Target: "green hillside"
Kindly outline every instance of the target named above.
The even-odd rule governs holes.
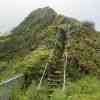
[[[71,83],[72,86],[67,85],[69,90],[69,91],[66,91],[71,95],[73,95],[71,99],[69,97],[65,97],[69,100],[99,100],[94,97],[90,97],[92,89],[87,96],[85,93],[80,94],[78,93],[83,91],[79,89],[80,88],[82,88],[81,83],[83,82],[84,86],[85,87],[86,86],[89,88],[97,89],[96,95],[99,99],[98,91],[100,92],[100,90],[98,90],[99,84],[99,80],[98,80],[100,72],[100,32],[97,32],[94,27],[95,27],[93,23],[89,22],[81,22],[75,19],[71,18],[61,15],[57,14],[54,10],[48,7],[44,7],[46,8],[40,8],[32,12],[29,16],[25,18],[23,22],[13,29],[11,34],[7,36],[4,36],[0,37],[0,81],[7,79],[17,74],[22,73],[26,76],[27,76],[27,80],[25,80],[25,85],[29,86],[28,87],[28,88],[24,90],[25,94],[22,93],[22,90],[18,90],[23,94],[23,98],[25,95],[26,100],[35,100],[33,99],[28,99],[32,97],[30,93],[30,97],[27,97],[27,93],[31,91],[31,87],[35,89],[34,85],[32,86],[32,81],[35,81],[36,85],[38,83],[44,69],[44,66],[47,62],[55,64],[56,60],[62,61],[59,55],[61,54],[63,55],[66,51],[68,54],[68,64],[66,68],[66,74],[67,72],[66,80],[70,80],[67,82]],[[62,28],[65,32],[66,38],[64,42],[64,39],[59,34]],[[55,52],[52,61],[49,57],[50,53],[54,48]],[[45,99],[39,99],[39,98],[36,100],[48,100],[45,93],[46,93],[46,89],[44,89],[44,94],[43,94]],[[85,84],[84,82],[88,81],[92,84],[91,85],[90,87]],[[22,99],[10,99],[13,100],[25,100],[21,97],[18,97]],[[66,50],[62,50],[63,46],[61,45],[64,44]],[[50,100],[59,100],[55,98],[57,97],[52,97],[52,99]],[[71,91],[75,91],[77,95],[74,95]],[[70,34],[70,39],[67,38],[68,34]],[[55,41],[57,42],[58,46],[55,46]],[[94,81],[96,81],[97,86],[94,87],[95,82]],[[92,82],[91,80],[91,76],[93,77],[93,81]],[[59,63],[56,63],[56,66],[59,66]],[[54,95],[58,96],[55,91]],[[69,47],[68,45],[68,40],[70,43]],[[64,98],[62,99],[58,99],[61,100],[65,100]],[[84,98],[82,98],[82,95],[84,95]],[[79,97],[80,95],[80,99],[76,99]],[[78,84],[80,87],[78,89]],[[47,77],[46,75],[45,80]]]

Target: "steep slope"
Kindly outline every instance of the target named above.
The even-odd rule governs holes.
[[[100,54],[96,52],[97,48],[100,48],[100,33],[95,31],[93,27],[91,29],[91,25],[80,22],[79,21],[72,18],[66,17],[58,14],[50,8],[48,7],[44,8],[39,8],[38,10],[34,11],[18,26],[14,29],[12,30],[12,34],[11,34],[8,36],[4,37],[0,37],[0,69],[3,73],[2,72],[2,77],[3,75],[6,77],[11,75],[8,74],[14,74],[22,72],[25,72],[29,74],[29,75],[33,75],[31,74],[36,71],[37,72],[39,71],[41,64],[45,64],[46,63],[48,59],[49,51],[50,50],[54,48],[54,44],[56,40],[56,37],[59,32],[59,28],[64,28],[64,29],[66,32],[66,37],[69,32],[71,36],[70,40],[70,46],[68,47],[66,41],[66,46],[65,51],[67,51],[69,56],[68,59],[69,60],[67,68],[68,77],[73,77],[74,79],[78,77],[80,73],[79,72],[86,74],[89,73],[95,73],[99,72],[100,68]],[[37,59],[37,63],[34,62],[35,59],[34,50],[38,56],[39,52],[36,52],[36,51],[40,49],[40,51],[45,53],[42,56],[41,53]],[[6,72],[8,73],[5,76],[4,74]],[[47,50],[47,53],[44,52],[46,50]],[[43,56],[44,58],[42,59],[41,57]],[[40,48],[44,49],[42,50],[44,51],[41,50]],[[71,25],[70,26],[70,27],[67,26]],[[33,78],[34,74],[32,77]],[[57,28],[58,26],[58,30]],[[38,61],[39,59],[39,63]],[[39,66],[39,70],[38,68]]]
[[[53,21],[56,15],[56,14],[51,8],[45,7],[47,8],[40,8],[35,11],[34,11],[26,18],[25,19],[19,26],[12,30],[12,34],[6,37],[1,37],[1,41],[0,52],[1,53],[0,56],[2,59],[5,55],[6,57],[6,54],[3,55],[3,52],[8,54],[11,53],[15,53],[20,51],[21,52],[20,54],[25,51],[25,53],[26,53],[32,49],[32,50],[37,47],[40,42],[45,36],[44,28],[45,30],[48,26],[48,25],[52,24]]]
[[[23,32],[24,34],[28,33],[26,34],[31,33],[38,32],[39,30],[39,32],[43,29],[47,27],[48,25],[52,23],[54,19],[57,14],[54,10],[48,7],[44,7],[46,8],[40,8],[32,12],[31,13],[26,19],[25,17],[25,19],[19,26],[12,30],[12,33],[16,34],[17,33],[21,34],[20,33],[22,34]]]
[[[70,41],[70,45],[67,50],[68,50],[69,54],[69,63],[71,66],[73,70],[70,69],[70,67],[69,65],[68,71],[70,76],[73,77],[71,76],[75,77],[76,75],[76,79],[78,77],[76,73],[80,72],[79,77],[83,74],[82,73],[85,75],[90,73],[94,74],[98,74],[96,73],[100,74],[99,72],[100,68],[100,51],[98,51],[96,50],[98,49],[100,50],[100,34],[93,29],[92,30],[90,25],[90,27],[84,26],[85,25],[81,23],[80,28],[79,26],[79,31],[74,32],[74,34],[71,34],[72,38],[68,41]],[[77,65],[76,67],[74,66]],[[71,60],[72,58],[72,62]]]
[[[3,59],[10,59],[14,57],[11,57],[16,55],[16,54],[21,56],[21,55],[23,56],[30,52],[31,51],[32,51],[36,48],[38,48],[38,46],[41,46],[45,44],[47,46],[49,38],[50,38],[48,32],[48,26],[54,26],[66,23],[72,23],[79,22],[71,18],[67,18],[61,15],[57,15],[57,13],[52,9],[48,7],[44,7],[46,8],[40,8],[35,11],[34,11],[26,18],[25,19],[25,20],[14,29],[12,30],[12,34],[8,36],[4,37],[1,37],[0,40],[1,41],[0,44],[0,58]]]

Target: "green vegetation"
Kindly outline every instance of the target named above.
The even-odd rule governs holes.
[[[59,15],[52,9],[48,7],[44,8],[40,8],[37,10],[32,12],[22,23],[12,30],[12,34],[5,36],[0,37],[0,81],[6,80],[7,79],[17,74],[23,73],[25,78],[25,81],[22,88],[17,90],[18,89],[14,89],[11,96],[11,100],[99,100],[100,98],[100,94],[99,96],[100,90],[100,83],[99,79],[100,73],[100,51],[96,51],[100,49],[100,32],[97,32],[94,27],[94,24],[90,22],[80,22],[72,18],[64,17],[66,16]],[[40,90],[37,90],[37,85],[39,82],[40,77],[41,77],[45,66],[47,62],[55,64],[56,66],[60,66],[59,65],[55,60],[59,60],[60,63],[61,59],[60,53],[62,56],[66,51],[68,54],[68,64],[66,67],[66,74],[67,72],[66,79],[66,87],[65,91],[61,91],[61,89],[55,89],[53,93],[51,94],[48,93],[46,78],[47,80],[47,75],[45,75],[44,80],[42,85],[43,85]],[[66,38],[62,37],[60,30],[62,29],[67,32],[66,33]],[[54,51],[53,60],[49,59],[50,53],[54,48]],[[68,40],[68,34],[70,34],[70,39]],[[57,42],[57,46],[55,46],[55,41]],[[71,43],[68,47],[68,41]],[[49,98],[48,95],[52,95]]]
[[[73,82],[72,83],[67,81],[66,89],[67,90],[63,91],[60,89],[56,89],[54,92],[51,96],[52,97],[48,97],[48,92],[46,88],[44,87],[41,88],[41,90],[37,90],[36,87],[36,86],[33,82],[30,86],[26,91],[18,90],[14,91],[12,97],[11,97],[12,99],[10,100],[99,100],[100,98],[100,82],[96,77],[92,76],[87,76],[77,81]]]

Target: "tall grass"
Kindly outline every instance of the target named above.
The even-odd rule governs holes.
[[[21,91],[18,92],[18,91],[14,93],[14,91],[12,97],[14,97],[10,100],[100,100],[100,80],[93,76],[88,76],[86,77],[81,79],[76,82],[67,82],[66,88],[65,91],[60,90],[62,89],[58,89],[54,90],[54,91],[49,98],[48,94],[49,96],[48,91],[46,87],[44,87],[39,90],[37,90],[36,86],[33,84],[31,84],[31,85],[25,92]]]

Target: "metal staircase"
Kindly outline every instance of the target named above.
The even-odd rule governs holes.
[[[52,59],[50,60],[47,71],[48,71],[48,76],[47,74],[48,80],[48,90],[49,88],[51,92],[53,90],[51,89],[59,88],[57,87],[62,88],[63,86],[64,84],[65,86],[64,79],[65,79],[64,72],[65,74],[64,67],[65,57],[63,53],[64,53],[65,46],[66,36],[66,32],[63,30],[61,30],[60,33],[56,34],[59,35],[55,37],[57,37],[56,41],[57,39],[55,46]]]
[[[60,61],[56,63],[59,65],[56,65],[50,64],[48,68],[48,88],[53,88],[62,87],[63,86],[63,82],[64,68],[63,63],[64,61],[63,57],[61,58],[63,61]]]
[[[67,31],[66,31],[62,28],[60,28],[60,32],[56,34],[59,36],[56,36],[56,40],[54,48],[52,53],[51,53],[49,58],[50,58],[48,63],[46,65],[45,70],[42,77],[40,81],[39,87],[40,87],[44,76],[44,73],[47,72],[47,76],[48,88],[49,92],[50,92],[52,93],[54,89],[58,88],[62,88],[64,91],[66,84],[66,69],[67,65],[68,53],[67,49],[70,45],[70,40],[69,42],[70,37],[69,28],[71,27],[67,26]],[[65,44],[67,44],[67,48],[66,46]],[[64,27],[65,29],[65,24]],[[65,50],[66,48],[66,52]]]

